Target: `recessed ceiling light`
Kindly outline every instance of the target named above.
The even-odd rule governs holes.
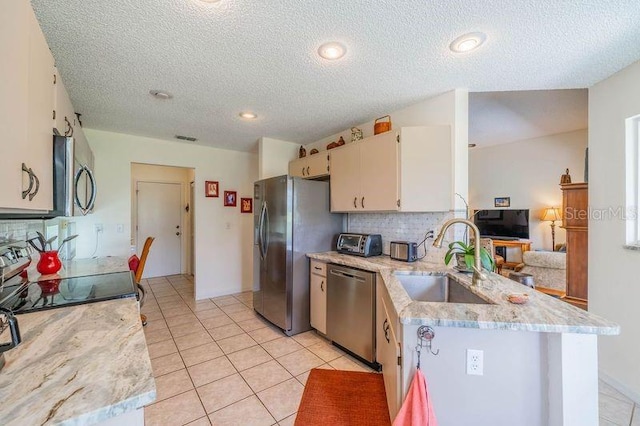
[[[243,112],[239,113],[239,115],[241,118],[248,119],[256,119],[257,117],[258,116],[254,113],[250,112]]]
[[[458,53],[464,53],[469,52],[478,48],[485,42],[487,37],[486,34],[479,32],[473,32],[461,36],[455,39],[449,46],[452,51]]]
[[[167,100],[165,99],[170,99],[174,96],[169,93],[164,91],[158,90],[150,90],[149,93],[154,97],[158,99]]]
[[[322,58],[330,60],[335,60],[340,58],[344,56],[346,52],[346,47],[342,44],[338,42],[331,42],[321,45],[318,49],[318,53]]]
[[[199,0],[206,3],[215,3],[221,0]]]

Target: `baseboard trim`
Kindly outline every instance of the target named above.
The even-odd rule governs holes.
[[[600,369],[599,370],[599,379],[603,381],[634,402],[635,404],[640,405],[640,393],[634,391],[619,381],[609,375]]]

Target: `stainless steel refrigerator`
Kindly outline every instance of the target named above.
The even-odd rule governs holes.
[[[330,214],[329,182],[294,178],[286,175],[258,181],[254,185],[254,287],[253,302],[255,311],[289,335],[293,335],[310,329],[309,284],[309,261],[305,253],[334,250],[335,240],[344,227],[344,214]]]

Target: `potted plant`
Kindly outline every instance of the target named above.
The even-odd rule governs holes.
[[[449,264],[455,254],[459,267],[472,270],[474,265],[474,253],[475,247],[462,241],[455,241],[449,244],[449,248],[445,255],[445,264]],[[486,248],[482,247],[480,249],[480,257],[483,268],[491,271],[495,271],[495,263],[493,257]]]

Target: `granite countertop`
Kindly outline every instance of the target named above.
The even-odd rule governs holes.
[[[17,316],[22,337],[22,344],[4,353],[6,364],[0,374],[0,425],[69,425],[92,424],[137,409],[155,401],[156,390],[136,299],[128,298],[25,314]]]
[[[619,325],[569,304],[494,273],[488,273],[489,279],[478,286],[471,286],[471,274],[461,273],[443,264],[420,262],[409,263],[391,260],[388,256],[381,256],[365,258],[341,254],[335,252],[307,253],[309,258],[380,273],[401,323],[406,324],[523,331],[615,335],[620,333]],[[481,298],[492,302],[492,304],[462,304],[413,301],[394,275],[393,271],[410,271],[445,272]],[[511,304],[506,297],[512,293],[528,293],[529,301],[523,305]]]
[[[0,425],[48,424],[75,425],[95,423],[142,407],[156,400],[156,390],[137,301],[132,297],[17,315],[23,343],[4,353],[6,363],[0,374]],[[42,276],[36,271],[36,258],[27,270],[30,281],[95,275],[129,271],[127,259],[123,257],[106,257],[90,259],[76,259],[63,262],[63,268],[56,274]]]

